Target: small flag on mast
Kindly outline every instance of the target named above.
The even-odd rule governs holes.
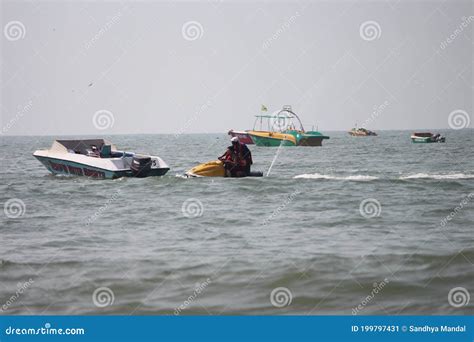
[[[261,111],[264,112],[268,111],[267,107],[266,106],[262,104],[261,107]]]

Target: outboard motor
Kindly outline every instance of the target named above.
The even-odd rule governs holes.
[[[134,156],[131,164],[130,168],[134,177],[146,177],[149,172],[151,169],[152,162],[151,161],[151,157],[141,156]]]

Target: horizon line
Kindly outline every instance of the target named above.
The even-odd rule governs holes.
[[[111,133],[103,132],[102,135],[110,136],[127,135],[171,135],[175,136],[186,135],[218,134],[228,135],[228,131],[226,132],[201,132],[179,133],[178,132],[174,133],[116,133],[117,132]],[[0,134],[0,137],[36,137],[67,136],[95,136],[101,134],[87,133],[80,133],[72,134],[69,133],[65,134]],[[416,128],[414,129],[376,129],[376,131],[408,131],[413,132],[425,130],[450,130],[457,131],[451,128]],[[324,130],[324,132],[349,132],[350,130]],[[458,131],[467,130],[473,130],[474,128],[467,127]]]

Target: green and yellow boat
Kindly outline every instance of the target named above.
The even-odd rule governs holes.
[[[322,141],[330,138],[317,131],[305,131],[300,119],[292,110],[290,106],[284,106],[283,109],[274,114],[268,115],[256,115],[254,130],[246,131],[253,141],[258,146],[270,146],[274,147],[279,146],[322,146]],[[267,122],[267,130],[262,129],[264,120]],[[260,130],[255,130],[258,121],[260,121]]]
[[[444,143],[446,142],[446,138],[438,133],[439,134],[434,134],[430,132],[418,132],[412,134],[411,139],[413,143]]]

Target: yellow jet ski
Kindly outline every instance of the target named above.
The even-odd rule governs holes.
[[[226,177],[226,174],[223,161],[217,160],[216,161],[212,161],[198,165],[191,169],[186,172],[186,176],[191,177]],[[251,173],[245,177],[262,177],[264,173],[260,172],[249,172]]]

